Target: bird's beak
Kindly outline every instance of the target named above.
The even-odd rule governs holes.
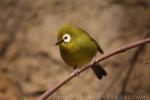
[[[56,46],[62,43],[64,40],[59,40],[61,41],[57,41],[55,45]]]

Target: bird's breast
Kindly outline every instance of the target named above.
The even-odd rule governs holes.
[[[96,44],[86,44],[82,43],[82,44],[66,46],[67,47],[63,46],[60,46],[60,52],[62,57],[65,62],[66,63],[71,66],[74,67],[74,66],[78,66],[78,67],[82,66],[87,63],[91,61],[94,56],[96,55],[97,49],[95,45]]]

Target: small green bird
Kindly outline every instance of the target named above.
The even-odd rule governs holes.
[[[72,25],[65,25],[59,30],[57,38],[57,42],[56,45],[59,45],[60,52],[61,56],[65,62],[67,64],[72,67],[73,67],[74,70],[76,70],[76,68],[79,68],[91,61],[92,61],[93,57],[97,54],[97,51],[99,51],[99,53],[103,53],[103,51],[96,41],[93,39],[91,37],[87,32],[80,28]],[[92,67],[93,70],[96,75],[99,79],[102,79],[102,77],[107,75],[106,71],[98,64],[94,64]]]

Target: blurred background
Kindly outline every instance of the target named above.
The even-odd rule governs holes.
[[[86,30],[102,47],[105,53],[108,53],[117,48],[122,46],[144,38],[150,33],[150,0],[0,0],[0,100],[36,100],[41,94],[58,81],[69,75],[73,70],[63,62],[60,56],[58,47],[55,47],[56,38],[58,29],[65,24],[69,23],[80,27]],[[131,49],[124,53],[117,55],[106,60],[101,63],[108,73],[108,76],[100,80],[97,79],[91,70],[87,70],[66,84],[47,100],[107,100],[114,100],[126,96],[130,99],[131,98],[137,99],[142,98],[142,100],[150,100],[150,44],[137,48]]]

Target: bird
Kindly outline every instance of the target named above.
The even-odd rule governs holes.
[[[83,29],[74,25],[66,24],[67,25],[63,25],[59,30],[57,34],[57,41],[55,45],[60,47],[59,48],[60,54],[62,58],[66,64],[73,68],[73,70],[77,71],[78,69],[82,67],[86,64],[90,62],[93,62],[93,60],[97,53],[98,51],[101,55],[102,54],[104,53],[102,49],[98,43]],[[97,64],[96,65],[95,60],[91,68],[96,75],[98,79],[101,79],[104,78],[102,77],[107,75],[107,73],[104,69],[100,64]]]

